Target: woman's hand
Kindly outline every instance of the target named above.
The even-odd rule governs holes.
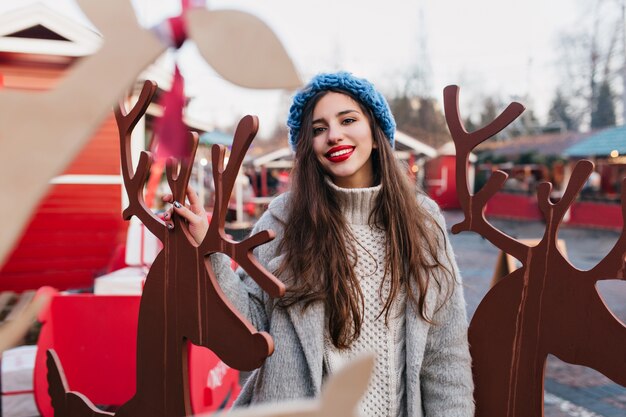
[[[162,201],[173,204],[173,210],[179,215],[187,221],[189,231],[193,237],[197,244],[199,244],[203,241],[209,226],[205,210],[197,195],[191,186],[188,186],[186,195],[190,205],[188,207],[174,200],[172,194],[167,194],[162,197]],[[169,228],[171,229],[175,226],[171,221],[171,208],[163,214]]]

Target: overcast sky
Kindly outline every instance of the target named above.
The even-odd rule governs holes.
[[[556,55],[558,34],[564,30],[579,25],[592,0],[384,0],[380,1],[356,0],[208,0],[209,8],[235,8],[255,14],[272,27],[285,46],[304,81],[317,72],[344,69],[370,79],[388,95],[396,92],[409,71],[417,67],[428,70],[430,75],[428,93],[440,100],[443,88],[449,84],[460,84],[466,113],[476,106],[478,96],[496,95],[507,101],[512,97],[521,100],[541,118],[545,115],[557,83]],[[291,93],[279,91],[257,91],[239,88],[221,80],[194,52],[193,45],[186,45],[179,61],[189,89],[196,98],[190,107],[195,117],[220,125],[227,125],[243,114],[251,113],[260,115],[262,133],[267,133],[277,121],[283,123]],[[150,26],[179,11],[180,0],[132,0],[141,23]],[[72,16],[79,15],[72,0],[46,0],[41,2]],[[30,1],[0,0],[0,11],[17,7]]]

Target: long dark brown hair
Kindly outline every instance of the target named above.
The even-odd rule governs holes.
[[[436,284],[442,287],[441,279],[453,280],[452,272],[439,261],[438,251],[445,246],[445,235],[428,211],[417,203],[415,187],[411,185],[405,172],[396,159],[389,143],[370,110],[351,94],[341,90],[324,90],[312,97],[304,107],[292,178],[291,195],[287,221],[279,250],[286,256],[275,273],[289,277],[287,295],[279,301],[278,306],[288,307],[300,302],[303,309],[318,301],[323,302],[327,313],[329,331],[333,344],[339,348],[347,348],[359,337],[363,318],[364,300],[358,278],[355,274],[356,252],[350,230],[343,217],[336,192],[324,181],[326,175],[313,150],[313,110],[318,101],[330,91],[346,94],[356,101],[369,119],[374,141],[378,146],[372,153],[375,182],[383,184],[368,220],[369,225],[383,230],[386,236],[386,250],[383,282],[389,279],[390,289],[382,313],[387,321],[400,287],[404,286],[409,301],[424,320],[431,322],[432,318],[426,315],[425,301],[433,276]],[[445,274],[431,274],[437,268],[443,269]],[[413,294],[416,286],[418,297]]]

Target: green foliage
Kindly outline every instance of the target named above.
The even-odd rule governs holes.
[[[508,162],[508,158],[503,155],[496,155],[489,151],[477,152],[477,164],[489,163],[492,164],[499,164]]]
[[[558,155],[549,155],[544,157],[545,161],[546,162],[544,162],[547,167],[551,169],[555,164],[555,163],[559,163],[563,164],[567,163],[568,159],[562,156]]]
[[[467,132],[472,132],[478,129],[480,127],[479,126],[475,124],[471,118],[471,117],[468,116],[464,121],[464,126]]]
[[[567,131],[578,131],[578,122],[574,115],[569,100],[564,95],[560,89],[557,89],[556,94],[548,114],[548,123],[562,123],[565,127]]]
[[[477,193],[487,182],[489,178],[492,174],[492,172],[487,170],[477,170],[475,175],[474,184],[474,193]]]
[[[496,102],[494,98],[487,96],[483,102],[483,109],[480,115],[480,123],[479,121],[480,126],[485,126],[492,122],[498,115],[500,111],[500,104]]]
[[[538,124],[537,120],[531,109],[528,109],[517,118],[505,129],[494,136],[494,140],[502,140],[523,135],[533,134]],[[491,123],[503,111],[506,106],[502,101],[494,97],[488,96],[483,101],[483,108],[480,114],[479,121],[479,126],[483,127]]]
[[[403,94],[390,100],[389,104],[397,124],[398,129],[433,147],[437,147],[441,146],[450,140],[450,138],[443,113],[435,99],[417,96],[411,96],[407,94]]]
[[[614,99],[610,84],[605,79],[600,86],[597,96],[593,105],[591,116],[591,127],[592,129],[615,126],[616,119]]]
[[[519,156],[515,162],[516,164],[523,165],[539,164],[541,165],[545,164],[546,160],[546,156],[534,150],[528,151],[521,154]]]

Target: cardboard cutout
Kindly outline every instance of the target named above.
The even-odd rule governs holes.
[[[186,16],[190,37],[193,39],[205,60],[226,80],[243,87],[256,88],[283,88],[294,89],[300,87],[302,83],[297,74],[289,57],[284,50],[280,42],[269,27],[257,18],[247,13],[233,10],[221,10],[191,9]]]
[[[476,310],[469,327],[469,338],[475,385],[476,417],[543,417],[544,370],[547,356],[551,354],[566,362],[593,368],[620,385],[626,386],[626,327],[610,312],[596,288],[596,282],[605,279],[624,279],[626,246],[626,222],[621,235],[612,249],[602,261],[589,271],[582,271],[574,267],[558,249],[558,228],[565,214],[593,169],[593,163],[584,160],[577,163],[561,200],[555,204],[550,201],[551,183],[540,183],[537,191],[538,203],[546,224],[545,234],[536,246],[527,245],[505,234],[490,224],[484,217],[485,205],[507,180],[507,174],[501,171],[494,172],[484,187],[473,196],[469,191],[467,174],[468,158],[471,150],[506,127],[523,112],[524,108],[520,103],[512,103],[490,124],[474,132],[466,132],[458,110],[459,89],[456,85],[444,89],[445,117],[456,147],[457,191],[466,219],[452,227],[452,232],[475,231],[504,252],[519,260],[523,266],[501,279],[486,295]],[[622,213],[626,218],[626,179],[622,189]]]
[[[219,413],[215,417],[342,417],[355,417],[359,416],[357,407],[360,400],[365,393],[368,386],[375,361],[374,355],[366,354],[351,361],[334,374],[330,376],[323,386],[320,398],[313,400],[307,400],[261,405],[225,413]]]
[[[54,90],[43,92],[0,90],[0,164],[5,174],[0,176],[0,187],[12,202],[1,206],[0,215],[7,220],[0,243],[0,266],[24,227],[37,203],[46,190],[50,179],[61,172],[76,155],[118,100],[132,85],[140,73],[168,48],[152,32],[138,25],[130,0],[112,0],[108,1],[76,0],[83,11],[104,37],[104,44],[94,55],[84,58]],[[189,32],[203,54],[225,79],[246,87],[261,88],[293,88],[299,85],[299,78],[286,53],[270,29],[257,18],[242,12],[227,12],[192,9],[187,12]],[[223,43],[214,38],[218,33]],[[22,169],[28,165],[36,169]]]
[[[105,41],[100,49],[94,55],[84,58],[52,91],[42,92],[0,90],[0,164],[5,174],[0,177],[0,187],[11,199],[12,203],[3,205],[0,214],[11,221],[6,222],[0,244],[0,264],[12,246],[31,214],[39,199],[46,191],[49,179],[60,173],[75,156],[109,112],[112,105],[123,95],[143,69],[166,49],[151,33],[138,25],[132,8],[128,0],[114,0],[106,2],[79,0],[79,4],[87,16],[103,34]],[[36,167],[33,169],[22,169],[26,166]]]

